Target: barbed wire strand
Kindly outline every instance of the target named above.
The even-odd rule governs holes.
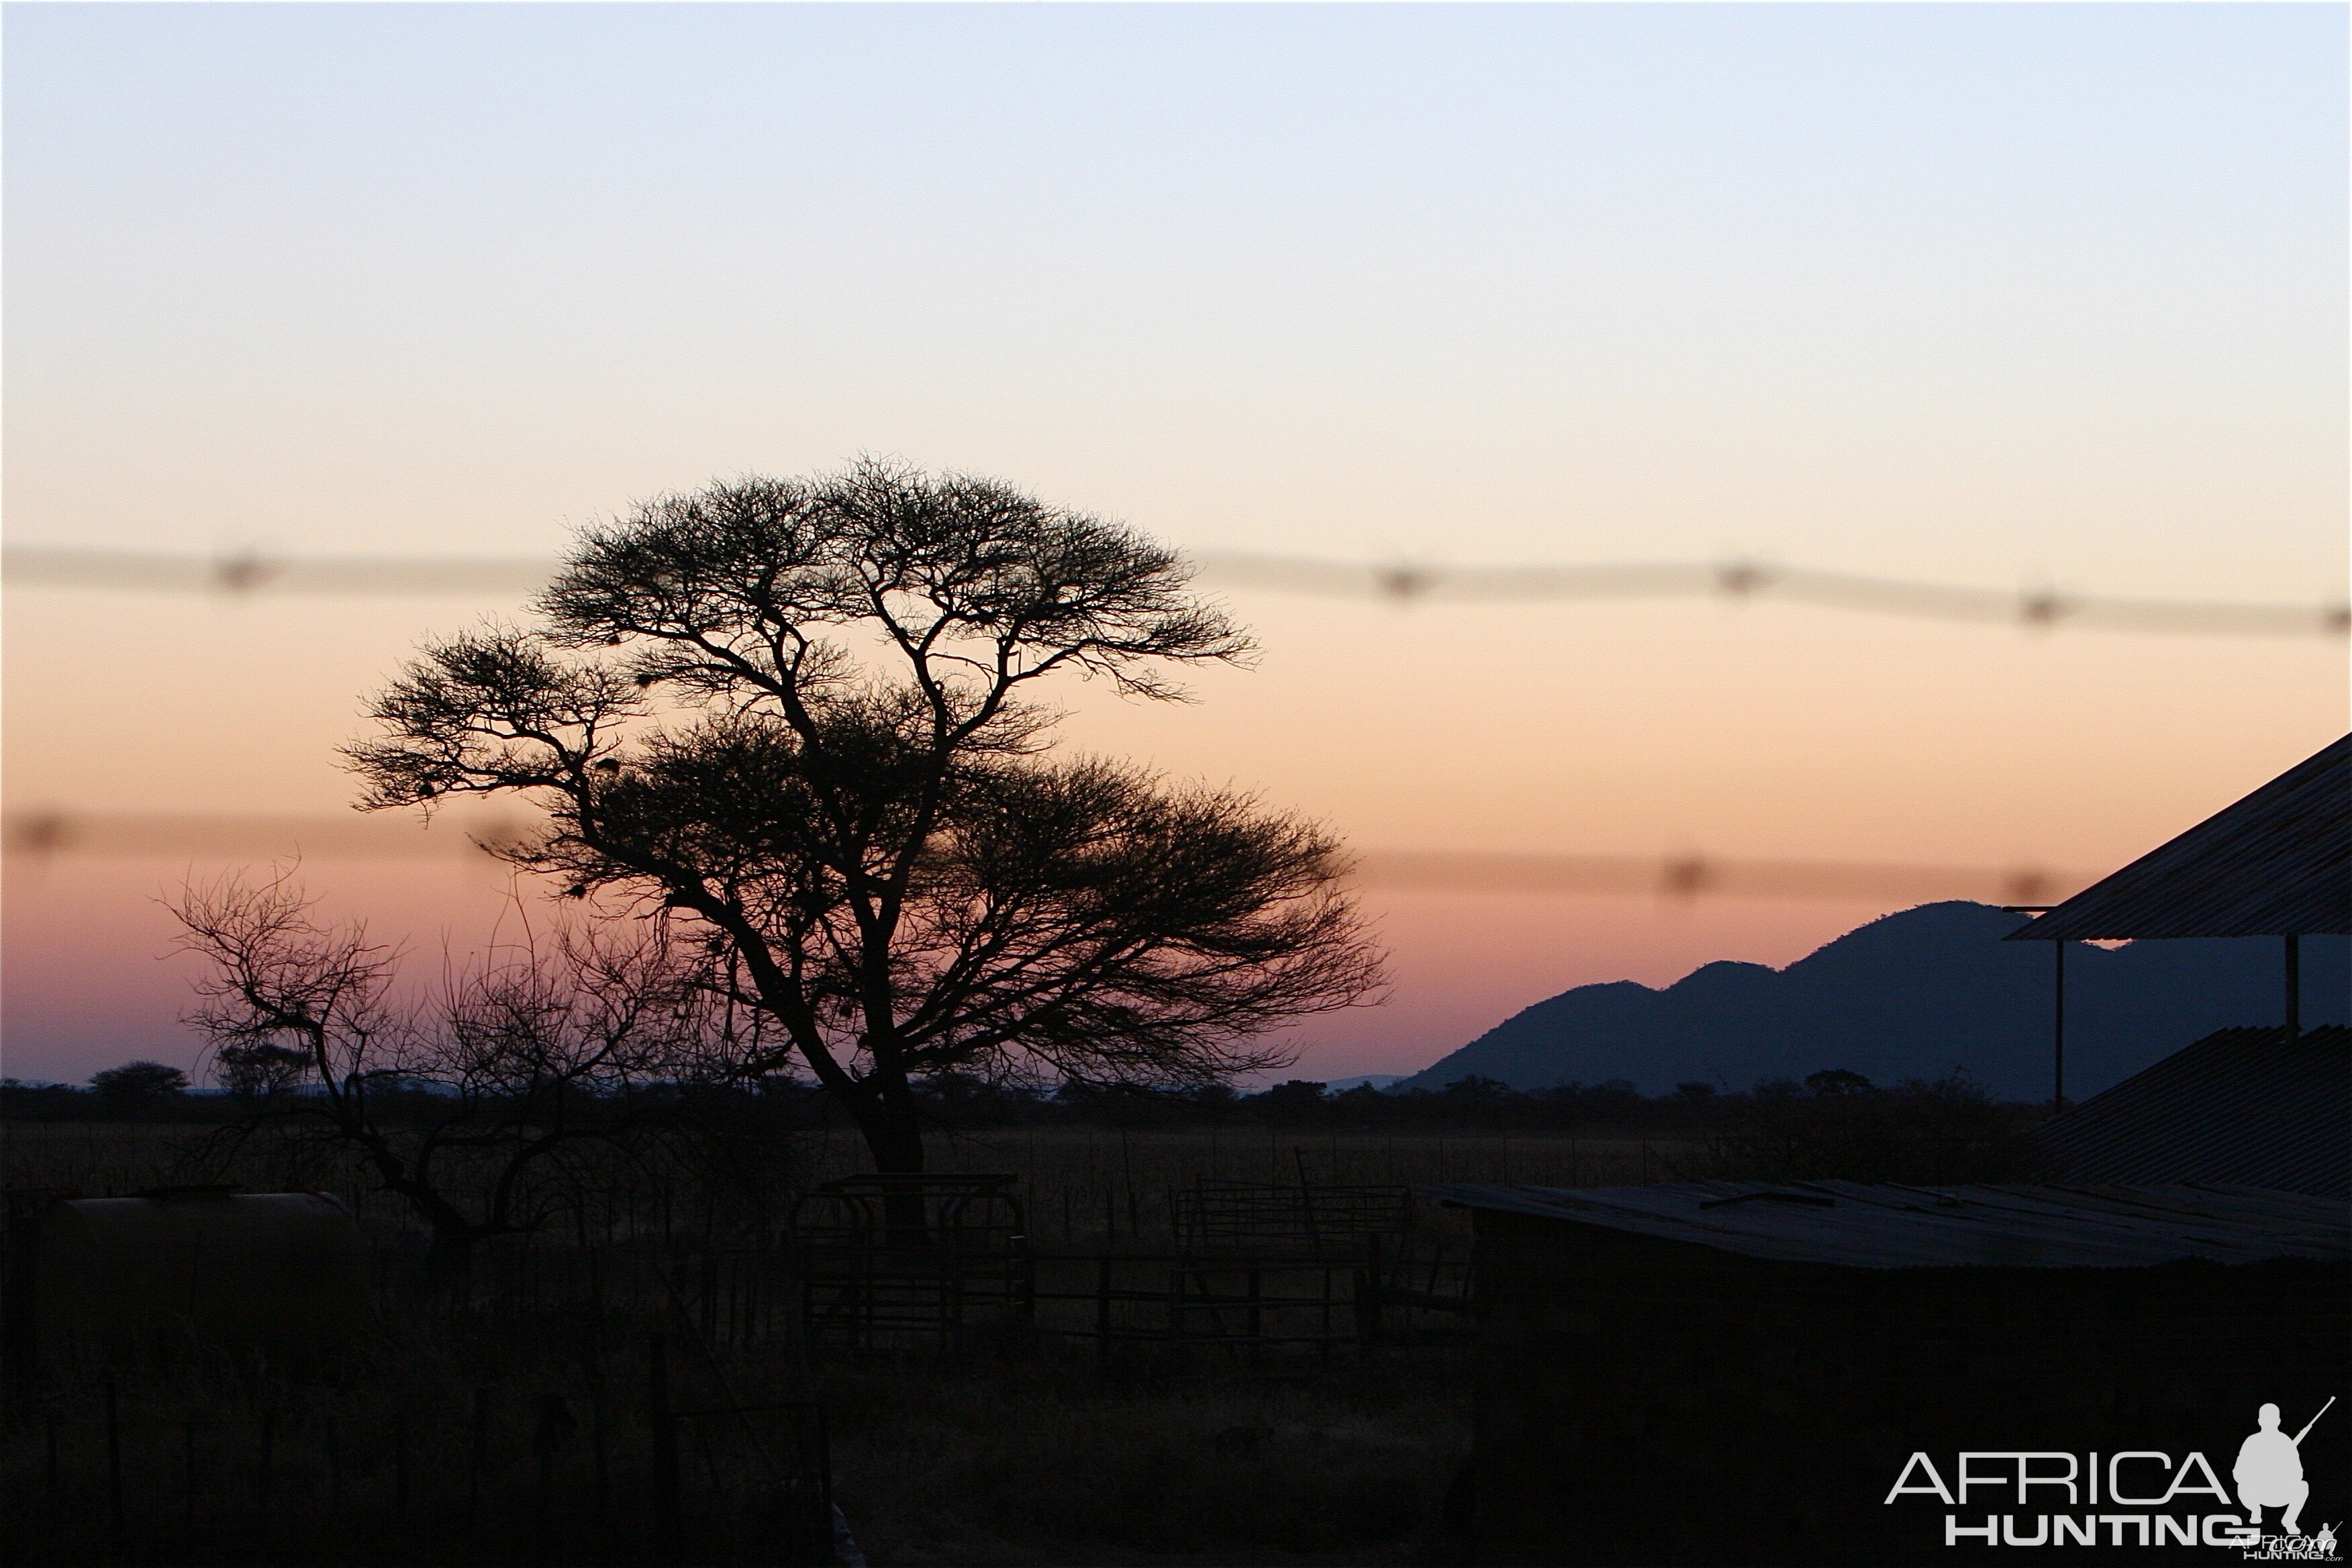
[[[1717,598],[1738,601],[1776,599],[1809,605],[1950,622],[2167,634],[2341,637],[2352,629],[2352,605],[2155,599],[2032,589],[2017,591],[1907,581],[1746,560],[1714,563],[1457,567],[1410,563],[1355,563],[1254,553],[1200,552],[1191,556],[1204,583],[1327,597],[1418,604]],[[521,557],[280,556],[248,552],[207,556],[27,545],[0,546],[0,580],[12,586],[186,594],[383,596],[530,594],[542,585],[555,567],[548,559]]]
[[[2088,885],[2092,877],[2032,867],[1975,868],[1685,855],[1657,857],[1508,851],[1370,849],[1359,854],[1351,879],[1361,885],[1406,890],[1553,895],[1653,895],[1684,899],[1715,895],[1834,900],[1969,899],[2020,904],[2053,900]],[[422,826],[408,818],[223,813],[91,812],[24,808],[0,817],[0,846],[20,864],[81,856],[216,860],[252,858],[452,860],[485,857],[492,847],[523,842],[534,829],[528,820],[488,816]]]

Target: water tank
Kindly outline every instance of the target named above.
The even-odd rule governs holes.
[[[335,1352],[363,1328],[368,1315],[366,1253],[350,1210],[333,1197],[319,1193],[250,1194],[228,1189],[181,1189],[131,1197],[54,1201],[41,1210],[34,1284],[36,1338],[42,1359],[135,1356],[185,1345],[255,1351],[278,1362],[310,1362]]]

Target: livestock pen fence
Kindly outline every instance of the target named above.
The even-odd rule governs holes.
[[[1038,1246],[1015,1178],[1004,1173],[930,1177],[845,1177],[817,1184],[771,1228],[662,1229],[658,1225],[569,1224],[478,1244],[454,1278],[429,1268],[425,1237],[410,1229],[369,1226],[373,1296],[384,1315],[416,1331],[489,1331],[554,1322],[601,1340],[658,1327],[728,1351],[967,1349],[974,1334],[1094,1341],[1098,1360],[1116,1361],[1120,1345],[1224,1347],[1251,1367],[1304,1352],[1324,1365],[1340,1351],[1386,1351],[1444,1342],[1467,1305],[1467,1248],[1416,1228],[1416,1206],[1405,1187],[1200,1180],[1171,1197],[1171,1225],[1156,1242]],[[13,1244],[9,1289],[21,1307],[24,1248]],[[33,1194],[20,1194],[11,1235],[20,1239]]]
[[[0,1437],[0,1498],[28,1551],[47,1562],[312,1561],[359,1532],[394,1558],[454,1550],[494,1561],[795,1563],[829,1561],[834,1547],[829,1442],[808,1358],[867,1352],[950,1356],[1076,1344],[1102,1370],[1287,1377],[1418,1348],[1460,1344],[1462,1263],[1393,1230],[1412,1212],[1409,1194],[1204,1189],[1185,1209],[1208,1216],[1182,1249],[1031,1248],[1009,1179],[969,1178],[848,1181],[812,1194],[777,1234],[698,1245],[687,1235],[590,1239],[551,1233],[478,1247],[463,1279],[435,1283],[408,1247],[378,1245],[373,1261],[380,1330],[334,1366],[307,1368],[163,1334],[132,1357],[48,1356],[35,1375],[10,1379]],[[14,1267],[5,1280],[13,1304],[26,1282]]]
[[[643,1318],[667,1301],[712,1345],[747,1352],[803,1340],[812,1352],[966,1352],[1024,1338],[1088,1342],[1105,1365],[1142,1345],[1223,1350],[1229,1365],[1270,1369],[1304,1354],[1327,1366],[1335,1354],[1398,1352],[1456,1343],[1468,1305],[1468,1250],[1381,1231],[1304,1247],[1033,1248],[1018,1232],[986,1236],[937,1226],[906,1237],[880,1225],[782,1236],[767,1244],[662,1252],[651,1247],[576,1247],[533,1243],[488,1251],[465,1281],[426,1300],[425,1310],[452,1318],[527,1321],[553,1310]]]
[[[38,1345],[25,1331],[40,1291],[37,1217],[76,1213],[53,1194],[10,1194],[5,1285],[11,1354],[0,1440],[0,1503],[41,1561],[307,1561],[334,1556],[357,1534],[387,1559],[587,1562],[812,1563],[833,1559],[830,1447],[777,1247],[694,1247],[684,1235],[594,1241],[544,1235],[477,1247],[462,1278],[436,1279],[404,1234],[374,1235],[372,1326],[321,1351],[318,1337],[269,1331],[209,1337],[195,1300],[166,1302],[131,1335],[92,1341],[43,1321]],[[221,1210],[230,1198],[162,1193],[149,1201],[165,1208]],[[80,1208],[120,1212],[119,1199]]]
[[[831,1554],[831,1462],[817,1369],[844,1355],[1089,1363],[1101,1373],[1283,1380],[1402,1353],[1452,1357],[1465,1342],[1466,1251],[1402,1184],[1197,1179],[1160,1205],[1169,1221],[1156,1235],[1035,1238],[1020,1178],[1001,1174],[824,1180],[765,1210],[591,1188],[538,1232],[478,1242],[457,1275],[432,1268],[425,1235],[376,1194],[359,1229],[374,1325],[321,1368],[258,1346],[211,1343],[182,1325],[131,1346],[13,1359],[0,1436],[0,1503],[42,1561],[312,1561],[354,1533],[423,1562],[437,1543],[496,1561],[821,1562]],[[64,1193],[14,1193],[0,1287],[14,1322],[29,1299],[34,1215]]]
[[[1091,1341],[1097,1362],[1108,1367],[1134,1352],[1210,1350],[1256,1371],[1305,1355],[1325,1367],[1341,1352],[1371,1352],[1454,1339],[1436,1323],[1467,1310],[1467,1254],[1415,1238],[1412,1194],[1404,1188],[1199,1181],[1171,1204],[1173,1247],[1041,1247],[1032,1244],[1023,1202],[1010,1175],[843,1178],[812,1193],[796,1214],[792,1267],[800,1272],[805,1331],[812,1344],[877,1349],[928,1343],[960,1349],[971,1335],[995,1328],[1043,1338]]]
[[[415,1256],[378,1255],[379,1296],[412,1299],[414,1311],[497,1321],[531,1320],[553,1310],[640,1321],[675,1311],[707,1343],[744,1352],[803,1342],[814,1352],[964,1351],[1016,1338],[1088,1342],[1106,1366],[1142,1346],[1222,1350],[1224,1365],[1272,1370],[1307,1356],[1320,1367],[1339,1354],[1402,1352],[1457,1342],[1468,1301],[1468,1248],[1417,1230],[1418,1211],[1407,1188],[1202,1182],[1175,1196],[1172,1234],[1120,1244],[1038,1245],[1012,1175],[836,1178],[804,1195],[776,1232],[733,1238],[655,1234],[607,1242],[541,1235],[482,1248],[462,1281],[433,1286]]]
[[[494,1561],[805,1564],[831,1561],[835,1529],[827,1445],[821,1407],[813,1400],[740,1400],[675,1357],[658,1334],[635,1346],[535,1368],[527,1379],[419,1375],[382,1382],[289,1380],[247,1364],[186,1365],[160,1377],[152,1370],[72,1368],[19,1405],[5,1427],[5,1502],[28,1553],[44,1561],[230,1562],[331,1559],[355,1531],[397,1555]]]

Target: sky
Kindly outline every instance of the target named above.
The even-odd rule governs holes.
[[[719,475],[823,470],[868,452],[992,474],[1189,548],[1463,564],[1759,558],[1951,583],[2216,599],[2340,601],[2347,575],[2347,13],[2328,5],[827,6],[5,5],[0,505],[11,545],[552,556],[575,527]],[[1255,669],[1206,674],[1183,709],[1068,688],[1065,742],[1255,792],[1365,847],[1721,855],[2111,868],[2342,734],[2349,696],[2343,642],[1960,627],[1764,603],[1397,606],[1228,592],[1265,649]],[[353,791],[335,762],[366,697],[422,639],[520,609],[512,598],[194,599],[14,586],[4,596],[6,807],[340,813]],[[1887,908],[1861,902],[1430,893],[1364,890],[1392,959],[1389,1000],[1298,1030],[1302,1074],[1409,1071],[1567,985],[1627,977],[1662,984],[1714,958],[1784,963]],[[0,1053],[11,1076],[76,1079],[131,1056],[195,1060],[162,896],[217,860],[12,855],[0,885]],[[480,939],[504,887],[488,866],[310,858],[312,889],[425,952]]]

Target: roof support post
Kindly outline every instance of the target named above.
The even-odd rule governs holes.
[[[2065,940],[2053,942],[2054,957],[2053,998],[2053,1116],[2064,1111],[2063,1079],[2065,1018],[2065,975],[2064,956],[2067,945]]]

